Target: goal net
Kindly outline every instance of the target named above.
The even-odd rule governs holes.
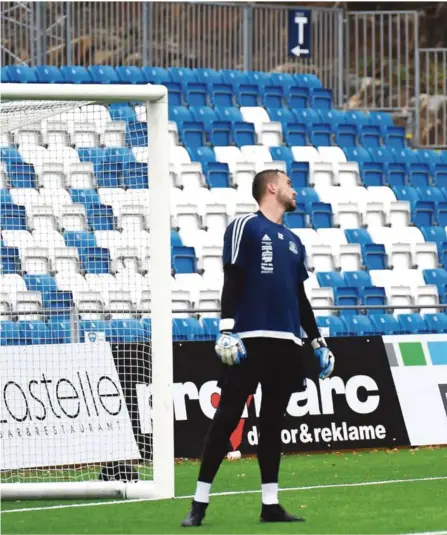
[[[169,173],[167,93],[163,86],[2,84],[0,189],[1,249],[0,293],[1,383],[0,416],[2,499],[61,497],[172,497],[174,493],[174,460],[172,398],[172,349]]]

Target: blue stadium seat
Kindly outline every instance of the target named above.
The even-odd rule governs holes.
[[[276,146],[272,147],[269,147],[270,152],[272,157],[274,161],[282,161],[286,162],[289,166],[294,159],[292,151],[290,147],[282,146]],[[306,182],[303,186],[308,184]],[[290,167],[289,172],[290,174]]]
[[[67,247],[77,247],[80,251],[84,249],[96,247],[96,240],[95,236],[93,232],[81,231],[65,231],[63,234],[64,239]]]
[[[21,340],[22,344],[27,345],[48,344],[52,343],[51,331],[47,324],[43,321],[39,320],[23,320],[19,321],[19,325]]]
[[[22,342],[19,324],[15,322],[7,320],[0,320],[0,346],[13,345],[20,345]]]
[[[416,188],[417,192],[421,201],[431,202],[435,203],[440,202],[444,202],[446,199],[441,189],[433,186],[420,186]]]
[[[62,319],[65,318],[69,319],[74,305],[73,296],[71,291],[63,291],[59,290],[54,292],[47,292],[42,294],[42,307],[48,315]]]
[[[239,109],[233,106],[215,106],[215,111],[218,119],[220,120],[234,122],[240,122],[245,121]]]
[[[182,67],[180,68],[175,67],[171,67],[169,70],[173,81],[181,83],[193,83],[200,82],[197,77],[197,75],[194,69]]]
[[[335,138],[335,143],[339,146],[344,150],[350,148],[357,147],[357,129],[355,125],[351,124],[339,124],[336,129]]]
[[[144,77],[143,73],[139,67],[135,66],[116,66],[115,70],[120,81],[120,83],[127,84],[145,84],[147,83]]]
[[[120,185],[121,165],[120,163],[103,161],[105,162],[94,165],[95,176],[97,183],[98,187],[105,188],[118,188]]]
[[[290,109],[284,108],[267,108],[267,112],[271,121],[275,121],[280,122],[283,126],[283,131],[287,123],[296,123],[297,120],[295,114]]]
[[[186,340],[191,341],[198,341],[206,339],[206,335],[202,326],[197,319],[193,318],[174,318],[173,321],[173,340],[176,341]]]
[[[317,316],[316,319],[318,328],[329,328],[329,336],[333,337],[350,336],[346,326],[339,317],[335,316]]]
[[[368,114],[359,110],[348,110],[344,112],[345,116],[345,122],[356,125],[358,127],[362,125],[367,125],[371,124],[370,119]]]
[[[72,323],[70,319],[64,319],[63,317],[59,317],[50,317],[48,321],[48,326],[50,331],[50,335],[52,343],[58,344],[69,343],[72,341],[71,324]]]
[[[271,73],[270,78],[271,76],[272,85],[278,85],[284,87],[288,91],[293,86],[297,86],[296,80],[293,74],[289,73]]]
[[[332,129],[330,123],[313,123],[312,126],[308,126],[307,133],[310,143],[316,147],[323,146],[332,146],[331,138],[332,134]]]
[[[434,333],[447,333],[447,313],[438,313],[436,314],[425,314],[424,316],[429,332]]]
[[[203,83],[197,82],[188,82],[182,84],[183,95],[186,102],[189,106],[207,106],[208,102],[207,86]]]
[[[105,230],[110,231],[115,230],[115,220],[112,207],[110,206],[98,205],[93,206],[87,206],[87,212],[88,222],[90,226],[93,231],[101,231]]]
[[[305,123],[288,123],[283,126],[283,136],[285,143],[289,146],[307,146],[307,129]]]
[[[292,187],[296,190],[299,188],[309,188],[309,162],[301,162],[291,161],[288,166],[288,170],[289,176],[292,182]]]
[[[208,125],[204,125],[205,130],[207,134],[209,141],[213,146],[228,146],[232,144],[231,138],[232,134],[231,129],[231,122],[226,120],[224,121],[220,120],[216,120]],[[189,146],[202,146],[206,140],[202,139],[202,143],[198,144],[192,144]],[[201,140],[195,140],[198,142]]]
[[[8,207],[14,206],[14,202],[12,198],[9,190],[5,189],[0,189],[0,209],[2,210]]]
[[[421,199],[416,189],[409,186],[396,186],[391,188],[396,197],[397,200],[402,201],[409,201],[412,206]]]
[[[34,67],[34,71],[36,76],[37,81],[40,83],[64,83],[63,77],[58,67],[45,65],[42,65]]]
[[[202,166],[206,179],[207,183],[210,188],[227,188],[231,187],[231,182],[228,164],[221,162],[205,162]]]
[[[177,230],[171,229],[171,247],[182,247],[183,245],[180,235]]]
[[[218,120],[217,114],[215,110],[208,106],[201,106],[199,107],[190,107],[189,111],[191,115],[191,120],[202,123],[208,132],[211,127],[212,123]]]
[[[27,230],[26,210],[24,206],[11,205],[6,207],[2,208],[0,215],[0,228],[3,230]]]
[[[142,67],[142,72],[146,82],[157,84],[163,84],[174,81],[173,80],[169,70],[161,67],[151,67],[145,66],[147,67]]]
[[[388,268],[388,258],[384,244],[362,244],[362,251],[363,263],[368,270],[374,270],[378,269],[382,270]]]
[[[169,121],[175,121],[179,126],[182,122],[195,120],[192,115],[192,111],[184,106],[169,106],[168,111],[168,117]]]
[[[413,313],[414,314],[399,314],[398,319],[401,329],[401,334],[426,334],[430,332],[430,330],[425,320],[421,315]]]
[[[235,143],[237,147],[241,147],[247,145],[256,145],[256,135],[255,128],[253,123],[243,122],[234,122],[232,125],[232,136]]]
[[[385,147],[378,147],[372,148],[367,149],[367,150],[371,156],[372,161],[376,161],[385,163],[397,161],[394,157],[393,152]],[[405,162],[405,160],[402,161]]]
[[[261,88],[266,85],[273,85],[273,81],[270,73],[268,73],[260,71],[252,71],[247,73],[251,82],[256,84]]]
[[[388,148],[395,149],[402,149],[406,147],[406,139],[405,128],[392,125],[394,126],[387,126],[384,133],[382,129],[382,133],[384,134],[384,143]]]
[[[94,166],[99,164],[105,161],[106,154],[106,150],[104,148],[96,147],[90,148],[78,148],[77,151],[81,162],[91,162]]]
[[[113,103],[109,105],[108,109],[112,120],[126,121],[126,123],[132,123],[137,121],[137,117],[134,108],[125,103]]]
[[[37,83],[38,81],[34,69],[26,65],[11,65],[8,67],[9,79],[10,77],[10,82],[15,83]]]
[[[147,338],[146,332],[142,324],[139,320],[131,318],[126,319],[112,319],[110,322],[110,343],[127,343],[144,342]]]
[[[387,180],[387,184],[391,187],[407,186],[409,181],[407,177],[408,169],[405,163],[401,163],[393,162],[389,162],[384,164],[382,163],[385,167]]]
[[[322,86],[320,79],[315,75],[309,74],[295,74],[294,77],[297,83],[297,85],[304,87],[315,88],[321,88]]]
[[[219,318],[203,318],[202,320],[204,335],[207,340],[215,340],[220,333],[219,326]]]
[[[2,66],[1,69],[1,83],[10,83],[11,81],[10,75],[9,72],[9,67],[7,66]]]
[[[316,203],[320,202],[318,195],[314,188],[308,187],[303,188],[296,189],[297,197],[297,202],[304,203],[306,208],[306,212],[310,214],[312,203]]]
[[[424,278],[426,284],[432,284],[438,286],[443,286],[447,285],[447,269],[438,268],[436,269],[427,269],[423,270],[423,274]]]
[[[97,191],[93,189],[70,189],[69,192],[72,199],[73,203],[78,203],[83,204],[86,208],[92,206],[99,206],[101,203],[99,195]]]
[[[201,68],[196,68],[195,71],[198,81],[204,83],[208,85],[211,83],[224,83],[224,81],[221,72],[216,71],[215,69]]]
[[[283,100],[284,92],[282,87],[277,85],[266,85],[261,88],[261,99],[262,105],[266,108],[281,108],[283,105]]]
[[[375,314],[369,316],[370,321],[376,333],[380,335],[390,335],[399,334],[401,329],[400,325],[397,319],[391,314]]]
[[[122,165],[121,172],[122,186],[126,188],[133,189],[149,189],[148,164],[140,162],[129,162]]]
[[[433,226],[435,221],[435,203],[426,201],[417,201],[413,204],[412,211],[412,221],[416,226],[421,227]]]
[[[341,318],[344,323],[345,323],[347,330],[355,336],[371,336],[376,334],[376,330],[375,327],[371,321],[368,316],[362,315],[348,315]]]
[[[359,289],[355,287],[337,287],[333,289],[334,295],[334,304],[337,306],[356,306],[360,305]],[[358,313],[356,309],[345,309],[340,311],[340,316],[357,315]]]
[[[342,147],[345,155],[348,161],[352,161],[357,162],[360,164],[363,162],[367,162],[374,161],[371,156],[369,152],[365,149],[361,147]],[[338,145],[337,137],[336,135],[336,142]]]
[[[441,151],[440,155],[441,161],[442,162],[447,164],[447,152],[446,150],[442,150],[444,151]]]
[[[391,114],[382,112],[369,111],[369,120],[370,124],[374,125],[379,126],[383,136],[386,132],[387,127],[393,127],[394,125],[393,120]]]
[[[337,132],[339,126],[346,123],[346,119],[345,114],[343,111],[335,109],[325,110],[319,109],[318,113],[321,119],[321,122],[331,124],[333,131]]]
[[[106,340],[110,340],[112,334],[112,330],[111,325],[109,321],[101,320],[84,320],[79,321],[80,331],[80,342],[85,342],[86,333],[105,333]]]
[[[420,158],[418,152],[408,148],[402,149],[390,149],[389,151],[394,160],[394,161],[404,163],[416,163],[420,162]]]
[[[61,66],[60,71],[65,83],[78,84],[92,84],[93,81],[89,72],[85,67],[81,66]]]
[[[306,109],[296,109],[292,110],[296,118],[296,122],[306,124],[305,125],[322,122],[318,111],[313,109],[308,108]]]
[[[311,205],[311,209],[310,213],[311,217],[311,222],[312,226],[316,229],[325,228],[332,228],[333,217],[332,208],[331,204],[320,202],[313,202]]]
[[[434,242],[438,245],[438,251],[440,246],[443,242],[447,242],[447,234],[445,228],[435,227],[419,227],[424,237],[425,241],[430,242]]]
[[[289,107],[294,109],[305,108],[309,107],[309,103],[310,93],[309,89],[305,87],[294,86],[290,86],[286,91],[286,102]]]
[[[318,272],[316,275],[321,288],[328,287],[334,288],[337,287],[345,287],[346,283],[342,275],[338,272]]]
[[[171,255],[173,268],[176,273],[194,273],[197,271],[196,256],[194,247],[173,247]]]
[[[5,274],[12,274],[21,272],[21,266],[19,249],[16,247],[0,246],[0,264],[2,267],[1,273]]]
[[[444,202],[438,202],[435,209],[436,211],[436,222],[442,227],[446,227],[447,225],[447,201],[442,201]]]
[[[199,147],[204,146],[206,142],[205,133],[203,129],[203,125],[201,123],[192,121],[183,121],[179,126],[179,138],[183,144],[189,147]]]
[[[105,148],[105,162],[113,164],[127,164],[128,162],[132,162],[136,161],[131,149],[124,147],[115,147],[111,148]]]
[[[385,184],[384,175],[384,164],[381,162],[361,162],[359,165],[360,175],[363,183],[366,187],[373,186],[381,186]]]
[[[151,338],[152,332],[152,328],[151,319],[149,318],[144,318],[140,320],[143,327],[146,340],[150,340]]]
[[[349,287],[359,287],[372,286],[371,278],[369,273],[364,271],[347,271],[343,273],[344,279],[346,284],[345,285]]]
[[[201,162],[202,166],[208,162],[215,162],[216,160],[215,154],[213,149],[209,147],[204,146],[202,147],[186,147],[187,150],[190,156],[192,161],[197,162]]]
[[[50,275],[37,275],[25,274],[23,277],[27,288],[29,291],[50,292],[57,292],[57,287],[55,279]]]
[[[312,88],[310,95],[310,107],[314,109],[321,109],[328,110],[332,108],[332,104],[333,98],[332,91],[328,89],[318,88]]]
[[[233,89],[231,84],[211,83],[209,87],[209,94],[211,103],[215,106],[224,107],[234,107],[235,103]]]
[[[348,242],[349,243],[372,244],[373,242],[371,237],[366,229],[345,229],[344,231]]]
[[[436,163],[431,168],[431,173],[434,185],[443,188],[447,188],[447,163]],[[447,153],[447,151],[443,152]]]
[[[23,163],[18,163],[16,164],[11,164],[7,165],[7,169],[9,181],[11,187],[16,188],[37,188],[37,178],[33,164]]]
[[[126,129],[126,145],[129,147],[148,147],[148,130],[146,122],[133,121],[131,122],[127,122]]]
[[[374,306],[385,306],[387,303],[387,299],[386,295],[385,288],[382,287],[368,286],[358,288],[362,304],[369,307]],[[369,308],[367,311],[369,316],[374,315],[381,314],[385,314],[386,310],[383,308],[379,308],[375,309]]]
[[[105,274],[110,272],[110,268],[111,262],[109,249],[98,247],[85,247],[79,250],[79,254],[82,268],[88,273],[99,274]]]
[[[440,299],[440,303],[443,304],[447,304],[447,284],[442,284],[437,287],[438,288],[438,292]]]
[[[381,136],[380,127],[373,125],[361,125],[358,130],[360,144],[366,149],[375,148],[381,148]]]
[[[168,92],[168,100],[170,106],[184,106],[184,100],[183,96],[182,87],[180,83],[174,82],[163,82],[163,85],[167,88]]]
[[[440,154],[433,150],[424,149],[420,149],[415,153],[418,157],[420,162],[429,164],[442,163],[442,159],[440,155]]]
[[[121,82],[116,71],[114,67],[110,66],[102,65],[93,65],[88,67],[88,70],[92,79],[94,83],[107,84],[117,84]]]
[[[284,215],[284,223],[287,227],[292,229],[297,228],[306,228],[306,213],[305,208],[303,204],[298,204],[294,212],[289,212]]]
[[[244,106],[248,107],[253,106],[259,106],[259,95],[258,86],[254,84],[242,83],[244,84],[234,84],[233,86],[238,106]]]

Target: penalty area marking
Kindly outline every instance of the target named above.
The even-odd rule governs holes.
[[[338,488],[358,487],[417,482],[447,480],[447,476],[436,476],[432,477],[416,478],[374,481],[351,483],[344,483],[282,488],[278,491],[284,492],[314,490]],[[2,514],[48,510],[57,509],[63,509],[85,507],[126,504],[139,502],[156,501],[156,498],[140,498],[142,499],[117,500],[113,500],[102,502],[86,503],[72,504],[26,508],[13,509],[1,511]],[[231,491],[212,493],[209,495],[213,497],[222,496],[229,496],[249,494],[257,494],[261,492],[260,488],[255,490]],[[433,534],[440,535],[447,535],[447,531],[440,531],[436,532],[424,532],[417,534],[415,533],[410,535],[429,535]],[[174,498],[175,500],[188,499],[194,498],[192,494],[183,496],[178,496]]]

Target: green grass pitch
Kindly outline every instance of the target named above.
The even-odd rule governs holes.
[[[91,534],[198,533],[283,533],[324,534],[328,533],[351,534],[391,534],[436,532],[447,533],[447,448],[426,448],[394,450],[291,455],[282,457],[280,502],[289,510],[306,518],[305,524],[261,524],[258,519],[260,510],[259,473],[256,459],[225,461],[213,487],[215,493],[229,492],[230,494],[213,496],[204,525],[199,528],[181,529],[180,523],[188,509],[198,471],[198,463],[189,461],[176,464],[176,499],[160,501],[109,502],[55,501],[2,502],[2,534],[56,534],[85,533]],[[89,506],[71,507],[82,502]],[[356,485],[352,484],[369,482],[374,484]]]

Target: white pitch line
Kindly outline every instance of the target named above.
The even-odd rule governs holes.
[[[434,476],[436,477],[415,478],[362,482],[318,485],[301,487],[296,487],[280,488],[279,491],[284,492],[314,490],[351,487],[356,487],[406,483],[428,481],[447,480],[447,476]],[[107,505],[115,505],[139,502],[156,501],[156,498],[143,498],[141,499],[117,500],[101,502],[72,504],[39,507],[29,508],[13,509],[1,511],[1,514],[58,509],[85,507],[91,507]],[[221,496],[229,496],[261,493],[260,489],[254,490],[232,491],[212,493],[210,495],[216,497]],[[192,499],[194,495],[176,496],[175,500],[188,499]],[[447,535],[447,532],[432,532],[435,533]],[[421,534],[413,534],[416,535],[423,535]]]

